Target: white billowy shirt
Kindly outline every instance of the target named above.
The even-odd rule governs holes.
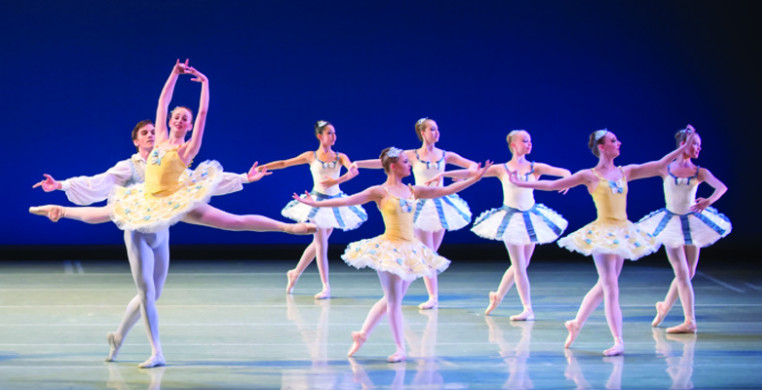
[[[103,173],[92,176],[79,176],[61,181],[62,190],[66,193],[67,198],[73,203],[79,205],[87,205],[107,199],[114,185],[127,186],[145,181],[145,169],[146,161],[137,152],[128,159],[119,162],[114,166]],[[244,183],[248,183],[247,174],[236,174],[224,172],[222,180],[215,190],[213,195],[222,195],[242,190]]]

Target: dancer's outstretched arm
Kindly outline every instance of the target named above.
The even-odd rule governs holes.
[[[570,177],[571,173],[569,170],[562,168],[555,167],[544,163],[535,163],[535,173],[538,178],[544,175],[553,176],[563,178]],[[565,194],[568,192],[569,188],[566,188],[559,190],[560,193]]]
[[[688,125],[688,130],[691,134],[680,146],[660,159],[641,164],[631,164],[623,167],[624,173],[628,181],[657,176],[674,160],[682,155],[685,150],[690,146],[695,136],[695,131],[692,126]]]
[[[367,203],[371,201],[379,201],[384,197],[385,192],[381,185],[377,185],[368,188],[356,194],[346,197],[317,201],[307,192],[305,192],[306,196],[303,198],[295,193],[293,195],[294,199],[309,206],[316,207],[337,207],[359,205]]]
[[[382,169],[383,167],[380,159],[370,159],[366,160],[359,160],[354,162],[355,166],[357,166],[357,168],[366,169]]]
[[[171,102],[176,82],[179,75],[185,73],[186,68],[188,65],[188,60],[186,59],[185,63],[180,63],[178,58],[161,92],[158,103],[155,124],[155,144],[159,144],[168,139],[167,116],[170,102]]]
[[[562,190],[572,188],[581,185],[585,185],[589,191],[595,190],[593,184],[597,184],[597,179],[590,169],[583,169],[569,176],[554,180],[520,181],[515,174],[510,176],[510,181],[515,185],[520,187],[538,189],[538,190],[551,191]]]
[[[46,192],[58,190],[64,191],[68,199],[73,203],[82,206],[105,200],[112,189],[114,185],[123,185],[132,177],[133,173],[132,163],[129,159],[118,162],[114,167],[103,173],[92,176],[79,176],[60,181],[54,179],[50,174],[44,174],[45,179],[33,185],[33,188],[40,187]]]
[[[299,155],[290,159],[273,161],[259,166],[258,170],[268,170],[272,171],[287,168],[293,166],[305,164],[309,164],[311,156],[313,155],[313,151],[306,151]]]
[[[185,67],[185,73],[195,76],[190,80],[201,83],[201,91],[199,101],[199,106],[190,140],[178,149],[178,153],[187,165],[193,160],[200,150],[204,133],[206,119],[208,111],[210,94],[209,91],[209,81],[206,76],[191,66]]]
[[[456,182],[444,187],[413,186],[412,188],[415,198],[420,199],[427,199],[438,198],[458,192],[470,186],[478,181],[482,178],[492,165],[492,161],[487,161],[484,167],[478,167],[468,179]]]

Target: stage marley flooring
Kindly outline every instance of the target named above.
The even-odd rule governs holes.
[[[364,389],[368,388],[415,389],[583,389],[624,388],[629,389],[762,388],[762,271],[741,266],[701,266],[695,280],[698,335],[668,335],[664,329],[682,321],[678,303],[660,328],[651,328],[655,302],[663,297],[673,274],[663,259],[625,265],[620,281],[626,355],[606,358],[600,353],[612,343],[601,305],[595,312],[570,350],[562,348],[566,333],[563,322],[573,317],[583,296],[597,278],[592,262],[534,260],[529,269],[536,322],[511,322],[508,317],[520,311],[518,296],[513,288],[492,316],[484,317],[488,291],[496,288],[507,263],[456,261],[440,278],[440,309],[419,312],[416,305],[426,299],[424,284],[416,280],[405,298],[406,339],[409,357],[404,363],[389,364],[384,359],[395,350],[385,318],[353,359],[346,358],[351,331],[359,329],[369,308],[382,294],[374,271],[352,269],[338,261],[331,261],[332,300],[315,301],[312,296],[321,287],[314,263],[304,274],[290,297],[285,294],[285,271],[295,264],[286,261],[174,260],[159,306],[161,337],[168,366],[151,369],[136,368],[150,353],[142,321],[129,333],[116,362],[106,363],[106,332],[114,330],[135,290],[126,261],[0,261],[0,389]]]

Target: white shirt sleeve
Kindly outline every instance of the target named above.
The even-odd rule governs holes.
[[[79,205],[87,205],[107,199],[108,196],[114,185],[123,185],[133,176],[134,168],[130,158],[119,162],[113,167],[104,173],[99,174],[92,176],[82,176],[66,179],[61,182],[62,188],[69,200],[73,203]]]
[[[243,184],[248,183],[248,177],[246,173],[238,174],[223,172],[222,179],[217,187],[214,192],[215,196],[223,195],[239,191],[243,189]]]

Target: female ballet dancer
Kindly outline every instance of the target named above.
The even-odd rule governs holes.
[[[185,170],[200,149],[209,99],[208,78],[186,63],[177,61],[160,95],[156,119],[155,144],[146,161],[145,183],[137,183],[127,187],[116,186],[109,196],[109,205],[101,207],[64,207],[56,205],[30,207],[30,213],[46,216],[54,222],[64,217],[90,223],[102,223],[112,220],[123,230],[157,234],[150,242],[142,241],[135,248],[141,257],[150,256],[149,252],[160,247],[168,238],[163,232],[171,225],[181,219],[186,222],[229,230],[280,231],[296,234],[308,234],[314,232],[314,224],[288,224],[257,215],[234,215],[215,208],[206,203],[212,195],[216,194],[223,176],[221,166],[215,161],[202,162],[190,175]],[[189,74],[195,77],[191,80],[202,83],[199,114],[192,125],[190,109],[179,107],[172,112],[171,131],[167,130],[167,112],[177,78],[181,74]],[[139,366],[146,368],[164,365],[165,361],[159,340],[149,333],[153,355]],[[145,296],[141,295],[141,314],[146,320],[158,319],[155,304],[156,293],[149,290]],[[121,342],[115,338],[109,342],[117,352]],[[193,132],[190,140],[186,142],[184,138],[193,125]],[[158,320],[148,326],[153,330],[158,330]],[[146,269],[140,274],[151,274]],[[268,172],[258,172],[263,176]]]
[[[384,296],[371,308],[360,331],[352,332],[353,344],[348,353],[349,358],[360,348],[385,313],[389,315],[389,321],[396,347],[396,352],[388,357],[388,362],[398,362],[406,360],[406,352],[403,335],[403,323],[401,305],[403,298],[411,282],[418,277],[442,271],[449,265],[449,260],[442,257],[415,238],[413,231],[414,203],[416,199],[427,199],[443,197],[466,188],[480,179],[492,163],[488,162],[483,169],[474,170],[474,175],[468,179],[443,187],[412,186],[403,184],[401,180],[411,174],[411,164],[406,154],[400,149],[392,147],[383,150],[380,159],[387,177],[383,184],[370,187],[363,191],[345,198],[317,201],[307,194],[303,198],[294,194],[294,199],[313,207],[335,207],[357,205],[375,201],[382,215],[386,228],[385,233],[380,236],[351,243],[347,247],[342,259],[348,264],[357,268],[371,267],[377,271],[384,292]]]
[[[466,202],[454,193],[445,197],[430,199],[420,199],[416,201],[414,219],[414,229],[416,237],[433,251],[437,252],[441,244],[446,230],[458,230],[469,224],[471,220],[471,212]],[[454,152],[441,150],[435,146],[440,137],[438,125],[433,119],[423,117],[415,123],[416,134],[422,143],[420,148],[412,150],[405,150],[406,157],[412,162],[412,169],[416,185],[442,187],[443,183],[441,179],[435,180],[445,169],[446,164],[450,164],[474,171],[478,165],[474,162],[464,158]],[[432,309],[438,307],[438,275],[434,273],[423,278],[429,296],[427,301],[420,304],[419,309]],[[365,160],[356,163],[359,168],[381,168],[381,164],[376,160]]]
[[[322,284],[322,290],[313,297],[317,299],[327,299],[332,295],[329,281],[328,240],[334,228],[345,230],[355,229],[367,220],[367,214],[361,206],[326,208],[310,207],[292,199],[282,211],[282,215],[298,222],[312,221],[317,227],[313,240],[306,248],[295,268],[287,271],[287,294],[291,293],[300,276],[313,260],[317,257],[317,265]],[[330,122],[320,120],[315,123],[314,127],[319,146],[316,151],[307,151],[291,159],[275,161],[262,165],[259,169],[275,170],[303,164],[309,165],[313,180],[312,198],[320,200],[347,196],[339,189],[339,184],[354,178],[357,174],[357,168],[352,166],[347,154],[335,152],[332,148],[336,141],[336,130]],[[340,176],[342,165],[349,171],[345,174]]]
[[[624,353],[624,343],[622,335],[622,315],[619,299],[618,278],[625,259],[634,260],[658,250],[658,243],[649,235],[627,219],[626,210],[627,183],[634,180],[655,176],[671,162],[687,149],[687,145],[692,142],[692,134],[687,142],[657,161],[616,167],[614,160],[620,153],[621,143],[612,132],[604,129],[593,132],[590,136],[588,146],[599,160],[594,168],[581,170],[568,177],[555,180],[520,181],[515,174],[511,176],[511,182],[517,186],[545,190],[559,190],[584,185],[593,198],[598,215],[596,220],[559,240],[559,246],[588,255],[592,255],[599,277],[597,282],[584,297],[575,319],[564,322],[569,333],[564,346],[569,349],[588,317],[603,299],[607,322],[614,341],[613,346],[602,352],[606,357]]]
[[[692,160],[698,157],[701,147],[701,139],[698,134],[694,134],[692,141],[678,159],[659,172],[663,180],[666,207],[651,213],[639,221],[640,228],[653,235],[657,241],[664,245],[667,256],[675,274],[664,301],[656,302],[656,315],[651,325],[655,327],[662,322],[679,296],[683,308],[684,320],[682,324],[667,329],[667,333],[695,333],[697,329],[694,308],[694,291],[691,281],[696,271],[700,248],[708,246],[730,233],[732,227],[728,218],[710,206],[726,192],[727,187],[708,170],[695,165]],[[696,198],[697,187],[703,181],[715,190],[708,198]],[[686,129],[678,131],[675,136],[678,146],[682,145],[695,130],[689,125]]]
[[[149,341],[156,357],[140,364],[139,368],[149,368],[164,364],[157,323],[158,318],[154,303],[159,299],[166,279],[169,263],[169,232],[166,228],[154,233],[143,233],[136,231],[124,230],[124,238],[128,259],[135,284],[138,291],[136,295],[128,304],[123,317],[116,331],[106,334],[110,349],[106,361],[111,362],[115,360],[124,339],[141,316],[141,311],[146,311],[143,317]],[[132,140],[138,151],[131,158],[121,161],[104,173],[89,177],[81,176],[59,181],[48,174],[44,174],[45,179],[35,184],[33,188],[40,187],[46,192],[62,190],[70,201],[78,205],[87,205],[107,199],[108,195],[115,186],[125,186],[144,181],[146,160],[154,145],[155,130],[152,120],[144,120],[137,123],[132,132]],[[242,189],[242,184],[259,180],[269,172],[256,170],[256,163],[247,174],[238,175],[225,172],[223,180],[216,190],[215,194],[235,192]]]
[[[504,195],[503,206],[483,212],[476,220],[471,230],[480,237],[503,241],[508,252],[511,264],[504,274],[497,290],[489,292],[489,303],[484,315],[489,315],[499,304],[514,282],[524,311],[509,318],[514,321],[532,321],[535,316],[532,308],[529,279],[526,270],[529,264],[536,244],[542,244],[555,241],[567,227],[567,221],[554,211],[543,205],[535,203],[532,189],[517,187],[510,182],[510,176],[515,173],[520,181],[536,181],[543,175],[562,177],[570,177],[570,171],[545,164],[527,161],[526,157],[532,150],[531,136],[524,130],[513,130],[507,136],[507,141],[512,157],[510,161],[500,165],[494,165],[485,173],[485,177],[496,177],[501,181]]]
[[[112,220],[120,229],[153,232],[163,229],[181,220],[188,223],[235,231],[278,231],[294,234],[312,234],[316,227],[310,223],[289,224],[258,215],[234,215],[211,206],[207,203],[223,178],[221,165],[215,161],[204,161],[189,175],[187,169],[201,147],[209,101],[209,83],[207,77],[189,65],[186,59],[185,64],[177,61],[160,95],[156,118],[155,145],[148,158],[144,182],[127,187],[116,187],[109,197],[109,205],[102,207],[64,207],[56,205],[49,205],[29,208],[30,213],[45,216],[54,221],[64,218],[79,220],[88,223],[102,223]],[[189,74],[193,76],[192,80],[202,84],[199,106],[199,112],[193,124],[190,108],[178,107],[173,110],[167,127],[167,112],[179,74]],[[190,140],[185,140],[187,133],[193,129]]]

